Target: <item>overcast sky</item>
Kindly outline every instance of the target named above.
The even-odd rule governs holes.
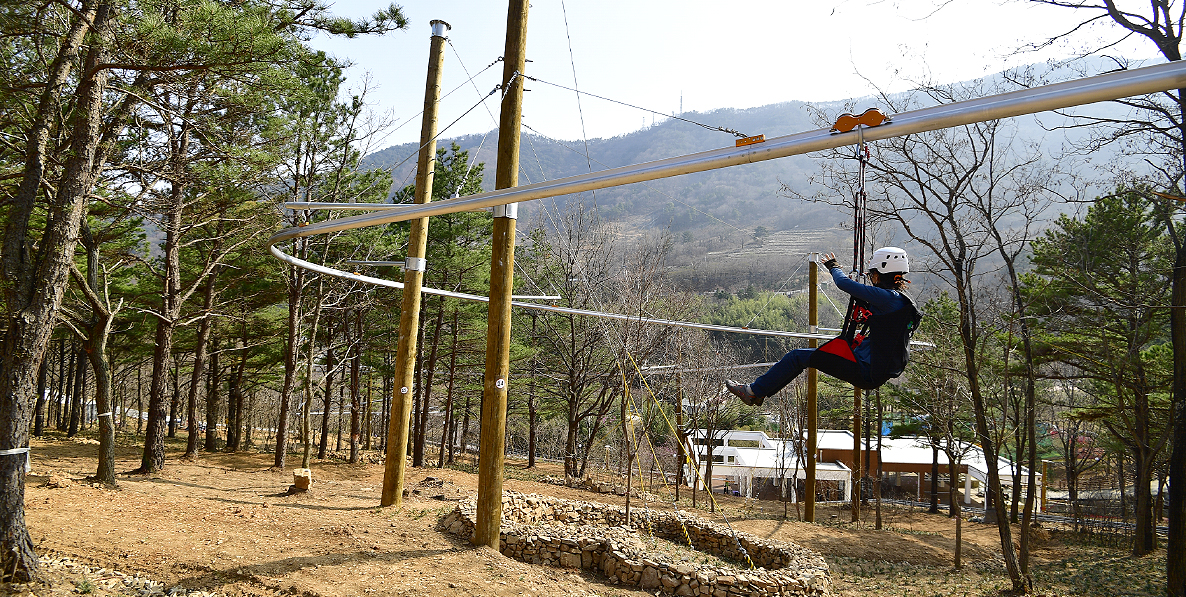
[[[1038,53],[1016,54],[1017,48],[1071,28],[1084,14],[1016,1],[958,0],[939,9],[933,0],[865,1],[740,0],[711,2],[699,0],[537,0],[531,5],[528,23],[528,75],[568,87],[579,89],[667,114],[711,110],[719,108],[745,108],[793,100],[818,102],[870,95],[877,88],[894,91],[912,88],[917,81],[954,82],[997,72],[1006,66],[1068,56],[1077,50],[1064,43]],[[500,82],[501,64],[477,74],[503,54],[507,4],[497,0],[415,0],[401,4],[410,20],[409,29],[384,36],[353,39],[318,37],[312,44],[350,62],[347,85],[355,92],[370,78],[369,101],[377,111],[389,113],[402,127],[390,134],[379,147],[418,140],[432,19],[444,20],[451,25],[443,75],[444,92],[462,86],[441,102],[440,127],[453,122]],[[584,95],[578,104],[574,93],[533,81],[524,100],[524,124],[549,137],[572,140],[623,135],[664,118]],[[497,101],[488,100],[489,113],[480,106],[442,135],[447,137],[496,129]],[[338,0],[332,4],[339,15],[358,17],[386,4],[387,0]],[[1150,45],[1134,43],[1111,52],[1133,58],[1152,57]],[[1086,45],[1105,33],[1097,30],[1079,38]],[[468,85],[465,70],[477,77]]]

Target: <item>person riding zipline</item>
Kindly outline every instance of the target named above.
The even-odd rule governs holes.
[[[811,367],[863,389],[873,389],[902,374],[908,359],[908,346],[922,315],[903,291],[908,281],[903,278],[909,271],[909,258],[905,251],[896,247],[884,247],[875,251],[868,274],[871,286],[851,280],[838,265],[835,255],[831,253],[821,256],[822,265],[829,270],[837,287],[850,295],[852,299],[842,335],[817,348],[796,349],[789,352],[765,373],[749,384],[726,379],[726,388],[748,405],[761,405],[766,397],[773,395],[787,385],[805,369]],[[867,328],[867,335],[856,334],[857,325]]]

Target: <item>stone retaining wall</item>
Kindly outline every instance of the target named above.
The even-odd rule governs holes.
[[[735,536],[729,528],[685,514],[634,507],[627,523],[623,507],[510,492],[504,492],[500,545],[502,554],[532,564],[598,570],[615,582],[682,596],[710,595],[714,597],[769,596],[823,597],[830,594],[830,579],[822,556],[795,544],[765,540],[740,532]],[[670,562],[667,554],[648,552],[640,536],[649,534],[687,545],[688,538],[696,549],[722,558],[745,563],[743,569]],[[441,523],[445,531],[470,541],[475,527],[475,502],[471,499],[461,502]],[[757,568],[749,569],[746,555]]]

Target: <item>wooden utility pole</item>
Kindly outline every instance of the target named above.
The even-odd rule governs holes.
[[[814,523],[816,488],[817,418],[817,393],[818,371],[813,368],[807,368],[807,442],[805,458],[806,459],[805,500],[804,521]],[[809,258],[809,332],[818,333],[818,264],[818,253],[810,253]],[[817,348],[819,342],[815,339],[810,339],[809,348]]]
[[[853,428],[853,455],[852,478],[853,486],[851,493],[851,504],[852,522],[860,522],[860,485],[862,468],[860,459],[861,441],[861,389],[854,387]]]
[[[675,501],[678,502],[679,498],[680,487],[684,481],[684,466],[691,462],[686,452],[686,435],[684,431],[684,413],[682,404],[684,397],[682,382],[682,376],[679,368],[683,367],[682,354],[682,334],[676,344],[680,353],[677,359],[677,367],[675,375],[676,383],[676,397],[675,408],[676,430],[678,445],[678,466],[676,474],[675,495]],[[695,497],[695,489],[691,492]]]
[[[428,217],[411,220],[404,271],[404,284],[401,308],[391,416],[389,422],[384,479],[381,500],[381,506],[399,506],[402,500],[409,432],[409,418],[412,410],[414,377],[423,275],[426,268],[425,254],[428,229]],[[421,144],[417,166],[414,203],[423,204],[431,201],[434,175],[437,128],[437,106],[440,96],[441,73],[448,23],[433,19],[429,61],[422,123]]]
[[[511,328],[511,302],[517,204],[495,207],[493,231],[486,358],[480,432],[479,479],[474,544],[499,549],[505,450],[505,437]],[[524,79],[519,75],[525,71],[526,30],[529,0],[509,0],[506,41],[504,52],[503,90],[496,169],[496,190],[517,186],[518,162]]]

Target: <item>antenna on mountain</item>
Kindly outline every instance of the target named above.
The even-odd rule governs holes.
[[[683,113],[682,100],[683,100],[682,95],[682,91],[681,89],[680,101],[680,105],[679,114],[682,116],[684,112]]]

